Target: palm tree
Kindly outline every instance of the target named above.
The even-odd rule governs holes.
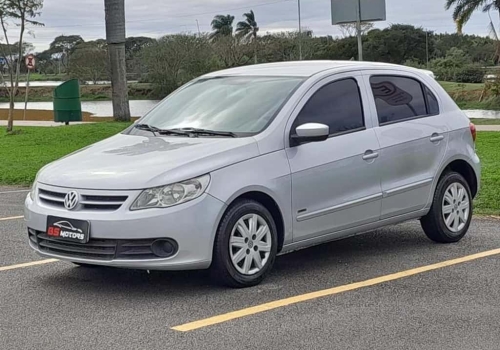
[[[257,63],[257,36],[259,29],[258,25],[255,19],[255,15],[252,9],[249,13],[245,13],[243,16],[245,19],[245,21],[241,21],[237,23],[236,33],[240,36],[254,43],[254,62]]]
[[[125,45],[126,38],[125,25],[125,9],[124,0],[104,0],[105,7],[106,35],[108,46],[109,58],[111,71],[112,93],[112,100],[114,119],[118,121],[130,121],[130,112],[128,96],[128,88],[126,74]]]
[[[455,20],[457,27],[457,32],[461,33],[464,25],[467,23],[474,12],[480,9],[484,12],[488,12],[491,10],[495,10],[500,12],[500,0],[446,0],[445,8],[448,10],[454,6],[453,19]]]
[[[233,36],[233,24],[235,17],[228,14],[227,16],[221,15],[216,15],[212,21],[211,24],[213,32],[210,35],[210,39],[214,40],[221,37],[229,36]]]
[[[492,10],[500,13],[500,0],[446,0],[446,8],[447,10],[454,6],[453,18],[455,21],[457,28],[457,33],[462,34],[463,27],[468,21],[474,12],[479,9],[488,14],[490,21],[489,26],[491,35],[496,42],[496,46],[497,46],[494,58],[495,65],[500,59],[500,41],[494,26],[490,13]]]

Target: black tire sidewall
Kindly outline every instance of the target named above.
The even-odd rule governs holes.
[[[448,240],[457,241],[464,237],[470,226],[473,214],[473,201],[470,188],[466,180],[460,174],[453,172],[444,175],[439,183],[433,205],[433,211],[436,216],[436,220],[439,227],[440,233],[444,235]],[[446,225],[443,215],[443,211],[442,204],[445,193],[449,186],[454,183],[460,183],[467,191],[469,202],[469,216],[464,227],[457,233],[450,231]]]
[[[219,227],[216,240],[216,246],[214,260],[219,270],[213,272],[220,273],[226,272],[228,276],[235,282],[230,284],[237,287],[244,287],[256,285],[262,281],[267,273],[271,270],[275,260],[277,252],[277,229],[271,214],[264,206],[257,202],[249,200],[244,200],[236,203],[230,207],[224,216]],[[249,214],[259,214],[267,223],[271,233],[272,246],[269,259],[261,271],[253,275],[245,275],[240,273],[233,265],[229,252],[229,243],[232,231],[238,220]],[[226,271],[220,271],[221,268]]]

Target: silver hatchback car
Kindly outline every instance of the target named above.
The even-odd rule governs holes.
[[[309,61],[258,65],[227,70],[202,76],[179,89],[124,132],[79,151],[44,167],[39,173],[25,204],[29,244],[40,255],[69,261],[82,266],[97,265],[139,269],[181,270],[210,268],[216,280],[233,287],[258,285],[270,271],[277,255],[325,242],[341,239],[384,226],[418,218],[428,238],[441,243],[457,242],[466,234],[472,218],[472,202],[480,185],[480,162],[475,151],[475,128],[437,82],[424,71],[394,65],[360,62]]]

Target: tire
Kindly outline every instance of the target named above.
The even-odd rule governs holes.
[[[466,234],[471,223],[473,210],[472,205],[472,197],[469,185],[461,174],[454,172],[447,172],[440,179],[436,189],[430,211],[425,217],[421,218],[421,225],[428,238],[437,243],[454,243],[460,241]],[[455,189],[456,196],[453,195],[453,186]]]
[[[263,280],[272,268],[277,254],[277,229],[271,214],[263,205],[256,201],[243,199],[238,201],[231,205],[223,217],[219,226],[215,240],[211,274],[213,279],[220,284],[234,288],[243,288],[257,285]],[[260,256],[261,268],[257,265]],[[263,238],[257,237],[257,232]],[[258,223],[252,226],[251,222]],[[242,257],[239,263],[235,262]],[[267,225],[268,230],[264,229]]]

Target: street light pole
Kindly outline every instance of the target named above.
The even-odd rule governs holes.
[[[358,59],[359,61],[363,61],[363,53],[362,36],[362,32],[361,23],[362,19],[361,14],[361,0],[357,0],[357,17],[356,28],[357,32],[358,48]]]
[[[198,19],[196,19],[197,26],[198,32],[199,37],[201,37],[201,33]]]
[[[301,16],[301,4],[300,0],[298,0],[298,13],[299,31],[299,59],[301,60],[303,59],[302,48],[302,35]]]
[[[426,55],[427,69],[429,69],[429,42],[428,31],[426,31]]]

